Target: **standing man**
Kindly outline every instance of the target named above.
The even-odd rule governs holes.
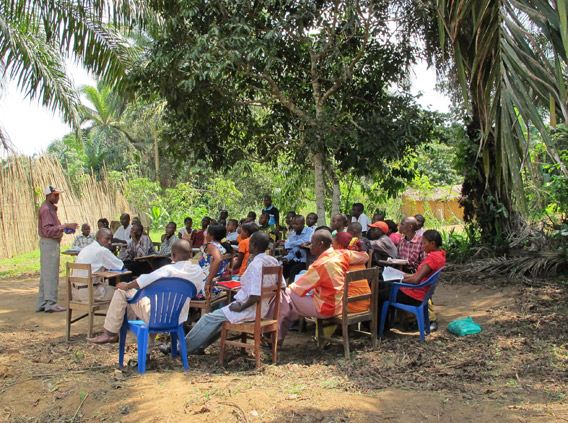
[[[65,309],[57,304],[59,276],[60,256],[60,243],[64,229],[69,229],[74,230],[78,227],[78,223],[67,223],[62,225],[57,216],[57,207],[56,205],[59,201],[59,196],[62,191],[55,187],[50,185],[44,191],[46,198],[39,210],[38,225],[38,231],[40,238],[40,264],[41,268],[38,299],[36,303],[36,312],[44,311],[49,313],[66,311]]]
[[[362,233],[365,237],[368,229],[368,224],[371,223],[368,217],[364,213],[364,207],[362,203],[354,203],[352,207],[352,217],[351,222],[359,222],[362,227]]]
[[[270,225],[274,225],[279,226],[279,210],[275,207],[272,204],[272,200],[270,195],[265,195],[263,199],[265,207],[262,211],[263,212],[268,212],[269,214],[269,220],[268,224]]]

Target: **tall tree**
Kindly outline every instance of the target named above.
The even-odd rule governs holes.
[[[292,165],[313,167],[318,215],[324,220],[326,191],[332,192],[334,210],[339,206],[339,179],[347,170],[360,174],[379,169],[398,179],[410,176],[413,169],[390,168],[387,162],[402,159],[406,148],[428,138],[433,120],[416,106],[408,94],[394,92],[396,83],[401,91],[406,70],[414,58],[414,51],[407,37],[391,36],[388,22],[388,1],[310,1],[306,0],[250,2],[242,1],[155,3],[154,7],[163,19],[163,33],[157,37],[148,62],[138,74],[140,86],[162,95],[168,101],[166,134],[173,150],[180,152],[189,149],[221,166],[244,157],[267,161],[277,154],[287,154]]]
[[[66,71],[64,62],[65,58],[71,57],[109,84],[115,84],[123,78],[127,70],[139,54],[111,23],[120,24],[131,24],[134,20],[141,21],[144,16],[143,2],[127,0],[2,0],[0,4],[0,78],[7,77],[15,81],[24,94],[31,99],[38,98],[44,106],[61,111],[66,121],[76,125],[79,121],[79,98]]]
[[[521,174],[527,152],[526,121],[535,126],[544,140],[549,155],[566,176],[567,170],[558,153],[545,121],[543,110],[549,109],[552,123],[559,117],[565,122],[568,117],[566,74],[568,43],[568,28],[565,1],[533,0],[488,0],[478,1],[456,0],[438,0],[424,3],[410,1],[413,16],[420,19],[430,52],[437,60],[438,68],[451,78],[454,71],[461,86],[461,94],[469,116],[467,133],[472,147],[464,153],[464,159],[468,160],[463,196],[466,218],[479,222],[485,240],[489,243],[502,243],[508,225],[517,221],[519,210],[523,211],[525,199]]]

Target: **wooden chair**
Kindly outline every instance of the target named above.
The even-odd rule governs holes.
[[[321,348],[324,340],[339,344],[343,344],[344,350],[345,358],[350,359],[349,340],[349,326],[358,323],[367,321],[371,321],[371,342],[373,347],[377,347],[377,337],[378,315],[377,304],[378,306],[378,281],[379,269],[375,266],[374,268],[347,272],[345,278],[344,290],[342,302],[342,314],[328,319],[317,319],[318,333],[318,346]],[[352,297],[348,297],[349,282],[362,280],[367,279],[371,288],[371,293]],[[323,326],[330,324],[338,324],[342,326],[342,334],[343,336],[341,340],[323,336]],[[357,313],[348,313],[348,304],[369,299],[371,302],[369,311]],[[362,332],[368,334],[368,332]]]
[[[94,301],[92,276],[91,271],[91,265],[87,264],[67,263],[66,272],[66,338],[69,342],[71,325],[87,316],[88,318],[88,337],[93,337],[93,330],[94,316],[105,316],[105,313],[95,312],[109,305],[110,301]],[[72,299],[72,284],[74,283],[81,285],[87,285],[89,302],[87,303],[77,301]],[[87,272],[87,277],[82,277],[72,276],[72,270],[82,270]],[[72,314],[73,310],[82,311],[86,313],[72,320]]]
[[[368,270],[369,269],[372,268],[373,256],[373,250],[370,250],[370,254],[368,251],[368,254],[369,258],[366,266]]]
[[[216,297],[217,298],[212,299],[211,294],[213,287],[219,280],[218,278],[214,278],[211,283],[204,287],[205,296],[205,300],[191,300],[191,308],[197,309],[201,309],[200,317],[210,312],[212,307],[223,302],[229,302],[229,296],[227,292],[225,292]],[[233,266],[233,260],[234,254],[228,253],[220,256],[222,261],[229,259],[227,266],[230,271],[232,276]]]
[[[219,365],[223,366],[225,355],[225,350],[227,346],[233,346],[240,347],[243,354],[246,349],[253,349],[255,357],[255,365],[257,369],[260,364],[260,349],[261,335],[268,334],[272,334],[271,338],[266,338],[272,345],[272,363],[275,364],[277,360],[277,348],[280,301],[280,294],[281,290],[280,285],[282,278],[282,266],[272,266],[270,267],[263,267],[262,276],[262,287],[260,299],[256,305],[256,316],[254,322],[249,322],[238,324],[233,324],[227,321],[223,323],[220,344]],[[273,315],[273,318],[261,319],[261,303],[264,298],[271,298]],[[276,285],[266,286],[265,281],[267,277],[272,275],[276,276]],[[241,334],[233,338],[228,339],[228,332],[236,332]],[[254,340],[253,344],[246,343],[250,334]]]
[[[161,242],[152,241],[152,243],[156,251],[159,251],[161,246]]]

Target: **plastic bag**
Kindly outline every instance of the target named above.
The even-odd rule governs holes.
[[[478,324],[473,321],[471,317],[467,317],[469,318],[460,319],[453,321],[448,324],[448,331],[458,336],[464,336],[481,332],[481,328]]]

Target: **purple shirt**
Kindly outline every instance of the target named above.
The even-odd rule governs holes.
[[[39,237],[61,240],[63,233],[64,225],[62,225],[57,216],[57,207],[53,204],[46,200],[40,207],[39,211],[38,228]]]

